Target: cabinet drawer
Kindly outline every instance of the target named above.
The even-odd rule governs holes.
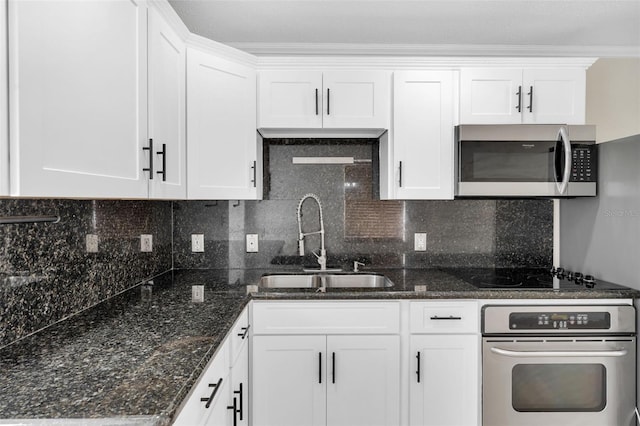
[[[330,302],[315,301],[311,302],[254,302],[253,307],[253,333],[258,334],[398,334],[400,327],[400,307],[398,302]]]
[[[412,302],[410,305],[410,333],[475,333],[479,332],[479,315],[477,302],[471,301],[449,301],[445,302]]]
[[[209,418],[224,404],[225,410],[228,397],[229,365],[229,343],[227,339],[220,347],[213,358],[209,362],[197,382],[193,387],[188,397],[183,403],[173,424],[186,426],[203,424],[207,424]]]
[[[227,338],[230,346],[229,353],[230,351],[229,359],[232,366],[243,346],[245,345],[248,340],[250,330],[249,321],[248,310],[246,307],[239,316],[231,330]]]

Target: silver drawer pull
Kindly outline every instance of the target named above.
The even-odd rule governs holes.
[[[462,320],[462,317],[456,316],[452,316],[452,315],[447,317],[435,316],[430,317],[431,320]]]

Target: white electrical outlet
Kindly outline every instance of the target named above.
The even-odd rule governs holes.
[[[246,252],[258,252],[258,234],[246,234]]]
[[[99,251],[98,236],[99,235],[93,234],[87,234],[86,237],[86,251],[89,253],[96,253]]]
[[[425,233],[415,233],[414,236],[414,250],[417,251],[426,251],[427,249],[427,234]]]
[[[204,302],[204,285],[193,285],[192,288],[192,302],[195,302],[200,303]]]
[[[204,252],[204,234],[192,234],[191,236],[191,240],[192,252]]]
[[[152,252],[152,235],[150,234],[142,234],[140,237],[140,248],[141,252]]]

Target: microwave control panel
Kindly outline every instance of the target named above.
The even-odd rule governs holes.
[[[596,145],[592,144],[572,144],[572,168],[570,180],[572,182],[597,182],[597,177],[595,172],[596,168]]]
[[[511,330],[561,330],[578,329],[601,330],[609,330],[611,323],[611,318],[609,312],[514,312],[509,315],[509,326]]]

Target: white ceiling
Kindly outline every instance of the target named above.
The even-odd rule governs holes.
[[[230,0],[169,0],[174,9],[193,33],[258,54],[297,53],[352,53],[356,52],[409,54],[436,53],[443,55],[510,55],[519,54],[533,56],[640,56],[640,0],[385,0]]]

